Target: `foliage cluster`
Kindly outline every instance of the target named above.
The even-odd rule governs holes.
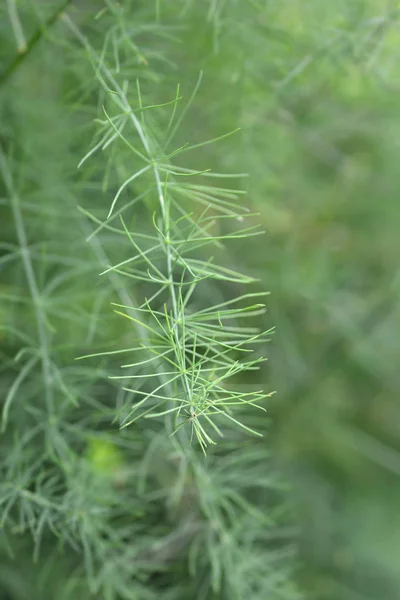
[[[54,5],[44,2],[8,3],[3,16],[5,46],[1,112],[4,124],[0,160],[3,184],[2,303],[3,385],[0,497],[3,571],[0,577],[6,597],[113,598],[196,598],[297,598],[290,573],[294,566],[292,534],[283,527],[281,488],[263,437],[268,424],[262,415],[268,395],[256,374],[264,359],[268,328],[259,329],[265,311],[264,296],[254,278],[236,271],[231,247],[261,234],[257,217],[246,204],[241,175],[211,172],[205,150],[216,143],[226,152],[228,131],[209,140],[185,130],[202,78],[197,69],[180,89],[180,51],[175,50],[193,15],[189,2],[169,8],[162,3],[114,2]],[[214,35],[222,6],[204,6],[204,24]],[[17,577],[21,562],[31,575]],[[208,166],[194,167],[186,155]],[[178,136],[188,136],[190,143],[178,141]]]
[[[7,600],[31,598],[219,598],[347,600],[394,600],[399,597],[399,384],[398,375],[399,275],[399,66],[398,0],[281,0],[123,0],[59,0],[7,0],[0,4],[0,100],[1,186],[0,327],[2,410],[0,508],[0,589]],[[250,343],[251,355],[238,344],[274,327],[277,331],[269,345]],[[229,417],[216,413],[211,402],[227,393],[241,404],[223,404]],[[214,174],[248,173],[248,178],[210,177]],[[265,400],[259,394],[275,390],[279,393]],[[138,121],[126,118],[132,107]],[[240,128],[231,138],[216,140]]]

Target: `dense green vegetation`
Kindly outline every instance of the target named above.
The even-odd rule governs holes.
[[[400,595],[400,527],[398,506],[400,461],[398,360],[400,220],[400,143],[398,2],[299,0],[70,1],[8,0],[0,5],[0,344],[1,357],[0,518],[0,598],[5,600],[44,599],[236,599],[395,600]],[[193,411],[176,433],[175,404],[165,404],[131,423],[133,405],[164,382],[159,361],[146,363],[144,387],[132,394],[123,390],[132,383],[119,379],[122,364],[149,360],[149,330],[115,313],[115,304],[137,306],[153,294],[155,273],[163,272],[167,245],[158,241],[154,260],[145,260],[155,225],[166,232],[153,166],[163,174],[162,189],[183,207],[171,203],[177,245],[192,224],[219,215],[211,229],[212,239],[227,236],[224,247],[198,247],[187,263],[176,261],[176,314],[170,285],[160,292],[158,309],[144,304],[144,325],[175,329],[188,275],[203,276],[211,254],[224,270],[219,278],[206,277],[194,288],[184,337],[194,357],[205,309],[247,294],[271,293],[268,297],[252,296],[248,330],[233,333],[250,337],[275,327],[256,347],[256,358],[268,355],[268,361],[234,374],[234,421],[217,416],[204,424],[215,445],[193,423]],[[181,382],[193,390],[195,381],[223,398],[215,380],[193,376],[212,353],[216,370],[228,364],[203,339],[198,362]],[[108,267],[131,259],[137,253],[142,269],[129,277]],[[133,107],[150,147],[143,150],[137,128],[124,120]],[[166,387],[183,402],[179,415],[190,408],[174,380]],[[243,238],[239,232],[246,227],[259,227],[265,234]],[[153,165],[117,194],[120,186],[147,164]],[[173,369],[185,359],[175,339]],[[218,313],[214,318],[215,336],[222,336],[219,320],[232,317]],[[248,392],[267,412],[246,404]],[[243,326],[242,315],[234,313],[232,326]],[[248,225],[242,223],[242,209],[249,209]],[[186,169],[207,172],[189,177]],[[124,228],[136,232],[132,243]]]

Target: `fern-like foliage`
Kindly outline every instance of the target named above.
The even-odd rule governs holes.
[[[227,133],[209,141],[209,128],[199,109],[200,76],[191,92],[187,80],[197,76],[197,66],[181,79],[179,36],[190,21],[195,3],[97,0],[82,3],[23,0],[0,8],[7,52],[0,60],[2,134],[0,154],[2,227],[0,300],[2,371],[5,392],[1,415],[0,460],[0,558],[0,586],[11,598],[42,597],[81,600],[94,597],[116,600],[211,598],[296,598],[292,584],[293,550],[278,532],[276,476],[263,434],[266,430],[265,399],[258,370],[264,359],[267,333],[262,330],[265,297],[254,277],[238,273],[234,248],[262,238],[258,217],[249,211],[240,176],[209,171],[215,147],[228,155]],[[231,2],[205,2],[204,21],[214,41]],[[193,115],[204,124],[204,139],[194,132]],[[26,44],[26,52],[16,55],[21,42],[16,15]],[[14,575],[23,563],[25,579]],[[222,444],[214,445],[220,435],[226,436]],[[75,361],[80,354],[91,358]]]
[[[220,139],[173,147],[174,138],[200,84],[201,76],[191,97],[180,111],[179,85],[172,101],[156,105],[146,105],[137,79],[135,92],[136,108],[129,97],[127,80],[121,86],[112,72],[92,48],[73,23],[69,20],[70,27],[85,46],[98,73],[98,80],[107,94],[96,142],[82,160],[80,166],[100,149],[117,146],[113,159],[117,168],[129,160],[128,174],[113,197],[106,221],[102,221],[85,208],[80,210],[97,226],[95,233],[102,229],[126,237],[129,246],[128,257],[109,266],[101,274],[115,273],[142,284],[145,290],[143,299],[134,305],[115,303],[115,311],[141,331],[141,339],[135,347],[111,351],[133,355],[122,366],[124,374],[110,376],[124,381],[124,390],[130,393],[130,405],[122,407],[119,417],[121,427],[129,426],[141,417],[156,418],[167,416],[171,436],[189,425],[191,440],[195,435],[204,452],[208,444],[215,444],[215,435],[223,435],[218,422],[228,421],[254,434],[260,435],[235,417],[234,406],[248,404],[265,411],[260,403],[268,396],[261,390],[237,390],[231,384],[237,374],[258,369],[264,358],[254,353],[254,345],[264,342],[268,333],[246,325],[246,320],[262,315],[266,307],[260,300],[266,294],[257,292],[245,294],[219,302],[204,302],[203,285],[211,280],[241,287],[256,280],[219,263],[207,252],[210,246],[220,255],[226,243],[262,234],[257,224],[244,222],[253,218],[242,200],[242,190],[218,185],[221,180],[238,177],[185,167],[178,162],[182,155]],[[149,217],[151,228],[147,233],[131,227],[138,201],[151,203],[154,195],[159,205]],[[130,190],[135,194],[133,200],[125,201]],[[107,352],[95,354],[104,357]]]

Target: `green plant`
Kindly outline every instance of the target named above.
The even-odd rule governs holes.
[[[6,566],[0,575],[5,594],[12,598],[38,597],[127,599],[140,598],[287,598],[297,597],[290,573],[294,567],[292,533],[280,530],[283,496],[265,441],[264,394],[255,376],[263,360],[259,345],[267,336],[256,327],[265,310],[253,277],[240,275],[232,265],[234,243],[259,235],[258,217],[243,206],[241,183],[232,187],[227,176],[196,167],[189,161],[204,161],[212,142],[176,142],[183,135],[195,92],[183,106],[175,68],[168,55],[192,9],[187,2],[168,8],[165,3],[93,2],[64,11],[41,2],[12,3],[14,24],[16,8],[27,50],[13,59],[9,34],[1,104],[4,126],[0,159],[5,207],[2,286],[3,342],[5,397],[2,415],[0,507],[2,530],[1,552]],[[223,6],[213,2],[204,8],[214,40]],[[22,582],[15,574],[15,555],[26,565],[27,576]],[[87,149],[92,117],[96,127],[88,154]],[[125,318],[112,318],[110,301]],[[212,138],[226,148],[225,133]],[[121,375],[120,356],[129,356]],[[215,447],[215,438],[222,434],[225,440]],[[244,285],[254,285],[246,295]],[[88,359],[76,362],[79,353]]]
[[[119,111],[111,117],[103,106],[105,118],[97,135],[102,139],[90,150],[86,158],[100,148],[121,141],[130,152],[125,163],[138,162],[136,169],[121,185],[115,195],[106,221],[98,226],[127,237],[134,255],[108,267],[102,274],[117,273],[146,284],[149,295],[140,306],[116,305],[133,313],[117,311],[140,328],[141,336],[134,348],[121,350],[132,354],[132,361],[122,367],[131,369],[131,374],[112,376],[135,385],[124,390],[132,393],[136,401],[131,409],[122,408],[121,426],[132,425],[141,415],[151,418],[169,415],[173,417],[172,436],[185,424],[191,425],[191,439],[194,433],[203,449],[213,441],[207,429],[223,435],[214,419],[221,416],[255,434],[233,416],[231,406],[245,404],[260,407],[257,403],[267,396],[261,391],[236,391],[227,387],[227,383],[241,372],[257,369],[262,357],[247,359],[248,347],[266,338],[256,328],[240,326],[242,319],[255,317],[263,313],[264,305],[259,303],[243,306],[243,302],[256,299],[264,294],[252,293],[209,306],[202,306],[200,284],[212,280],[242,285],[254,280],[230,269],[216,265],[212,257],[198,260],[198,250],[211,245],[219,251],[227,240],[242,239],[261,233],[257,224],[244,228],[222,231],[227,220],[242,223],[248,210],[236,202],[242,191],[191,181],[201,175],[221,180],[225,175],[189,169],[170,162],[185,153],[218,140],[170,149],[176,130],[188,107],[177,117],[176,105],[179,101],[179,87],[174,102],[154,107],[145,105],[137,79],[138,112],[147,117],[139,120],[127,99],[127,95],[106,66],[102,63],[99,68],[104,89]],[[134,222],[134,215],[125,209],[135,210],[138,200],[144,202],[156,194],[160,205],[159,216],[153,212],[153,233],[129,231],[124,219]],[[164,139],[154,134],[161,119],[149,113],[172,104],[173,108]],[[117,201],[135,180],[136,186],[134,199],[117,210]],[[133,127],[135,136],[131,141],[126,137],[129,124]],[[118,168],[122,159],[117,149],[114,160]],[[119,231],[113,223],[118,215],[122,226]],[[89,212],[82,211],[95,223],[99,220]],[[151,378],[157,382],[148,389]]]

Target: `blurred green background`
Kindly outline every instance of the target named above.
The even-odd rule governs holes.
[[[204,79],[181,133],[182,142],[214,137],[241,126],[241,130],[228,144],[208,146],[196,155],[218,171],[248,172],[246,201],[259,213],[267,235],[231,248],[237,264],[260,279],[269,291],[267,323],[276,326],[264,375],[268,387],[277,390],[269,410],[271,422],[267,439],[276,464],[290,485],[289,495],[299,533],[298,582],[306,600],[395,600],[400,598],[400,270],[400,63],[399,2],[368,0],[310,0],[193,2],[160,3],[161,15],[182,41],[171,44],[170,55],[177,67],[164,78],[168,66],[158,65],[160,97],[175,78],[187,95],[202,68]],[[78,79],[78,68],[64,63],[62,42],[43,38],[14,78],[3,83],[1,113],[2,137],[25,135],[25,156],[30,156],[31,130],[36,137],[27,166],[27,179],[39,177],[48,197],[68,198],[63,188],[85,150],[85,130],[68,139],[70,123],[85,123],[85,117],[64,110],[73,103],[65,94],[70,80]],[[4,71],[15,53],[15,38],[9,26],[7,9],[1,8],[0,67]],[[21,18],[28,33],[36,27],[32,2],[21,3]],[[88,21],[102,2],[84,2],[82,22]],[[69,255],[82,252],[76,241],[81,233],[71,230]],[[1,232],[6,240],[13,235],[6,219],[1,221]],[[59,321],[57,328],[73,340],[75,334]],[[72,279],[69,294],[85,292]],[[45,235],[55,235],[47,221]],[[8,289],[19,282],[7,279]],[[39,166],[45,154],[46,167]]]

